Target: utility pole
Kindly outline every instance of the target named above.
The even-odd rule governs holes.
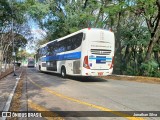
[[[10,18],[12,18],[11,25],[11,36],[13,43],[13,50],[12,54],[14,61],[14,67],[13,74],[14,72],[13,76],[17,76],[15,73],[15,60],[16,56],[15,52],[14,39],[13,26],[13,0],[11,0],[11,5],[12,3],[11,10],[12,17]]]

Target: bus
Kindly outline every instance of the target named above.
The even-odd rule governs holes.
[[[29,58],[27,63],[27,67],[35,67],[35,60],[33,58]]]
[[[66,77],[66,75],[77,76],[106,76],[112,74],[113,68],[114,57],[115,47],[115,39],[114,34],[112,31],[103,29],[91,28],[86,28],[66,36],[49,42],[41,46],[40,47],[37,52],[36,57],[37,64],[36,65],[37,70],[47,72],[52,72],[61,74],[62,77]]]

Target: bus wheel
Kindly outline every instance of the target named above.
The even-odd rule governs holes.
[[[64,66],[61,68],[61,75],[64,79],[66,76],[66,70]]]

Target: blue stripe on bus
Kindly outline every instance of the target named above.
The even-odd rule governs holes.
[[[41,58],[41,60],[42,62],[56,60],[66,60],[79,59],[81,58],[81,52],[76,52],[72,53],[64,54],[60,55],[48,56]]]
[[[88,58],[91,60],[101,60],[112,61],[112,58]]]

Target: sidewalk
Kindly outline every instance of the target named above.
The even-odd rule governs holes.
[[[5,107],[7,101],[9,97],[9,96],[13,89],[17,80],[16,78],[18,78],[21,72],[21,68],[20,68],[16,70],[16,75],[18,76],[13,76],[13,73],[12,73],[5,77],[0,80],[0,111],[3,111]]]
[[[10,68],[5,71],[6,72],[2,71],[0,74],[0,80],[13,72],[13,67],[10,67]]]

